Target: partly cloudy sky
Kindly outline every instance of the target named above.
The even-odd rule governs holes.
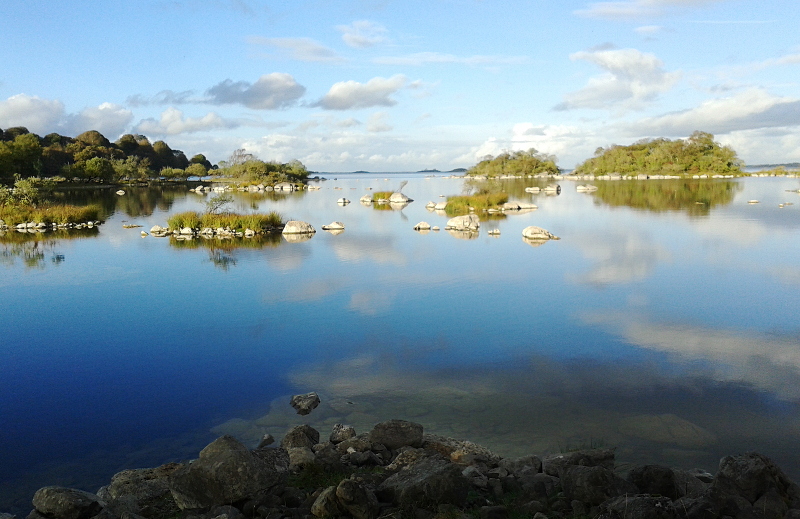
[[[566,0],[545,2],[473,0],[363,0],[278,2],[274,0],[143,0],[133,5],[111,2],[55,2],[5,0],[0,27],[7,49],[0,57],[0,129],[22,125],[41,135],[56,132],[72,136],[94,128],[113,141],[124,133],[139,133],[191,154],[203,153],[216,163],[241,146],[265,160],[300,160],[315,172],[404,171],[469,167],[486,155],[532,147],[557,157],[560,167],[571,168],[592,155],[597,147],[655,137],[684,138],[696,130],[712,132],[721,143],[732,145],[747,164],[800,162],[800,12],[796,0]]]

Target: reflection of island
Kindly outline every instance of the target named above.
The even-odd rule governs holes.
[[[42,240],[40,235],[38,240],[33,240],[31,235],[19,233],[13,233],[14,241],[8,241],[4,239],[0,239],[3,246],[0,250],[0,264],[4,264],[8,266],[12,266],[16,263],[16,259],[21,259],[27,269],[43,269],[47,262],[48,256],[52,263],[58,265],[64,261],[64,255],[55,250],[56,239],[46,239]]]
[[[184,249],[197,249],[204,248],[208,250],[208,259],[214,266],[224,270],[236,265],[237,260],[236,255],[237,249],[261,249],[269,247],[277,247],[282,244],[281,234],[272,233],[259,234],[249,238],[240,238],[222,239],[215,237],[201,237],[193,238],[170,236],[169,241],[171,246]]]
[[[709,214],[711,207],[730,204],[736,194],[744,187],[736,181],[674,180],[650,181],[618,181],[597,183],[597,190],[592,193],[597,204],[603,203],[612,206],[624,206],[656,212],[673,211],[686,211],[689,215],[702,216]]]

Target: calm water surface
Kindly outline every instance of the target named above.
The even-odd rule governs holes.
[[[290,426],[309,422],[326,436],[335,422],[352,423],[360,433],[383,419],[402,418],[421,422],[427,431],[474,440],[504,455],[540,454],[589,445],[615,447],[619,463],[659,463],[714,471],[720,456],[754,449],[774,458],[793,477],[800,480],[800,323],[800,200],[798,179],[774,178],[695,182],[689,195],[673,181],[606,182],[596,194],[576,193],[575,182],[562,180],[558,197],[524,193],[534,181],[506,181],[513,199],[535,202],[538,211],[485,221],[476,239],[461,239],[443,231],[424,235],[411,230],[421,219],[443,228],[448,217],[427,211],[424,204],[467,189],[462,180],[413,174],[342,175],[321,184],[322,190],[285,196],[237,194],[233,208],[241,212],[277,210],[287,218],[306,220],[319,230],[311,240],[299,243],[270,240],[244,247],[146,237],[122,224],[165,225],[170,213],[203,208],[206,198],[183,189],[129,189],[125,196],[79,192],[66,197],[102,203],[110,215],[99,231],[81,237],[0,242],[0,290],[4,312],[0,326],[0,365],[5,376],[0,395],[0,510],[28,511],[34,490],[53,483],[94,491],[119,470],[190,458],[217,435],[228,433],[254,444],[267,431],[279,438]],[[408,179],[403,191],[415,201],[402,210],[379,210],[357,203],[367,189],[392,190]],[[288,405],[289,394],[318,391],[324,403],[308,417],[297,416]],[[534,247],[522,240],[520,231],[529,224],[544,227],[563,239]],[[319,229],[334,220],[345,223],[346,232],[334,236]],[[341,196],[354,201],[345,207],[336,204]]]

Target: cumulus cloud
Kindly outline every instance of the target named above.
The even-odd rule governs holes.
[[[621,0],[615,1],[592,2],[586,8],[574,11],[576,15],[589,18],[626,19],[662,16],[675,8],[690,8],[727,0]]]
[[[629,126],[628,133],[638,135],[667,135],[671,136],[686,135],[698,129],[716,134],[744,130],[773,127],[800,126],[800,99],[774,96],[759,88],[750,88],[729,97],[717,98],[706,101],[696,108],[644,119]]]
[[[406,85],[408,79],[403,75],[398,74],[389,78],[376,77],[365,83],[360,83],[352,80],[334,84],[326,95],[315,105],[330,110],[342,110],[358,108],[366,108],[378,106],[394,106],[397,102],[390,97]]]
[[[387,41],[386,35],[388,31],[385,27],[379,24],[365,20],[358,20],[349,25],[340,25],[336,27],[342,34],[343,41],[349,46],[355,48],[368,48]]]
[[[31,96],[24,94],[17,94],[4,101],[0,101],[0,127],[5,128],[16,126],[24,126],[33,132],[42,134],[55,131],[62,122],[65,115],[65,109],[62,101],[42,99],[36,96]]]
[[[388,112],[377,112],[372,114],[367,122],[367,130],[374,133],[391,131],[393,128],[388,122]]]
[[[641,52],[635,49],[615,49],[609,50],[584,51],[570,55],[571,61],[582,60],[595,64],[607,72],[602,75],[591,78],[583,89],[566,94],[564,102],[558,105],[553,109],[560,111],[583,108],[598,109],[612,109],[619,112],[634,109],[640,109],[648,102],[654,100],[659,94],[671,89],[681,76],[681,72],[666,72],[663,68],[663,63],[653,54]]]
[[[331,49],[310,38],[274,38],[252,37],[247,40],[252,44],[262,45],[278,49],[284,53],[291,59],[306,62],[340,62],[345,60]]]
[[[210,103],[219,105],[228,104],[240,104],[253,109],[262,109],[273,110],[285,108],[292,105],[303,96],[306,90],[302,85],[298,84],[290,74],[284,73],[272,73],[261,76],[254,84],[243,81],[235,82],[229,79],[222,82],[212,87],[207,91]]]
[[[225,120],[215,113],[211,112],[200,118],[185,117],[182,111],[172,107],[161,113],[159,120],[151,118],[142,120],[136,127],[136,131],[143,134],[172,135],[212,130],[222,128],[231,128],[239,125],[235,123]]]
[[[89,130],[96,130],[108,137],[114,137],[123,133],[133,120],[133,113],[121,106],[110,103],[103,103],[97,107],[89,107],[77,114],[67,116],[67,120],[65,123],[65,128],[69,134],[76,135]]]
[[[387,65],[412,66],[421,66],[431,64],[460,64],[478,66],[519,65],[528,63],[529,59],[524,56],[494,56],[488,55],[458,56],[450,54],[434,52],[422,52],[404,56],[384,57],[380,57],[373,59],[373,63]]]

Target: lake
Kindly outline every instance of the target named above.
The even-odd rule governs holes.
[[[615,447],[618,464],[656,463],[715,472],[720,456],[754,450],[773,458],[793,479],[800,479],[800,322],[800,194],[800,179],[779,177],[692,181],[595,181],[596,193],[577,192],[575,181],[560,180],[560,195],[528,194],[525,187],[548,183],[535,179],[502,181],[512,199],[535,202],[539,210],[484,220],[475,239],[462,239],[443,230],[422,235],[412,229],[421,220],[443,228],[448,218],[425,209],[426,203],[466,191],[465,180],[418,174],[330,174],[319,190],[284,195],[237,193],[231,208],[241,212],[277,210],[287,219],[307,220],[318,230],[311,240],[291,244],[280,238],[232,243],[139,236],[177,211],[202,210],[207,199],[181,186],[95,191],[65,193],[65,200],[101,203],[109,216],[97,230],[67,236],[46,234],[25,242],[13,232],[0,243],[0,290],[4,308],[0,329],[0,363],[5,378],[0,393],[0,511],[28,512],[36,488],[55,484],[95,491],[117,471],[191,458],[214,437],[229,433],[254,446],[265,432],[280,438],[289,427],[308,422],[327,437],[334,422],[348,423],[365,433],[376,422],[396,417],[420,422],[428,432],[476,441],[505,456],[549,453],[590,446]],[[395,190],[407,179],[403,192],[415,201],[401,210],[380,210],[357,202],[364,193]],[[318,391],[323,404],[308,416],[298,416],[288,404],[291,394]],[[535,246],[522,240],[523,227],[540,225],[562,239]],[[332,221],[343,221],[347,230],[336,236],[319,229]]]

